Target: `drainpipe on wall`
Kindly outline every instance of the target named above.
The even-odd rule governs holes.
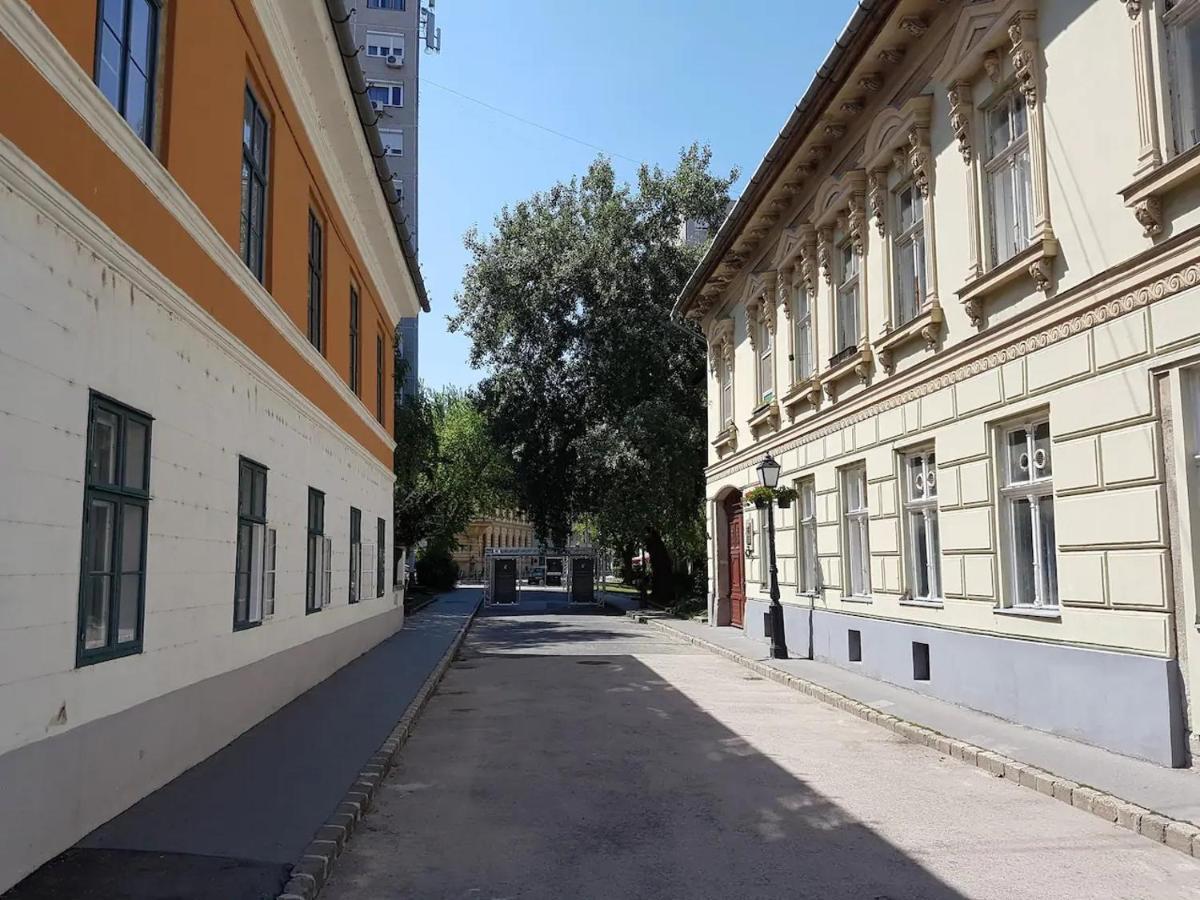
[[[326,5],[363,132],[370,151],[381,190],[387,202],[404,258],[411,274],[421,308],[426,312],[430,311],[429,300],[399,196],[394,186],[384,147],[376,126],[379,116],[372,108],[367,97],[367,84],[358,60],[360,49],[356,44],[350,22],[353,9],[348,10],[345,0],[324,0]]]

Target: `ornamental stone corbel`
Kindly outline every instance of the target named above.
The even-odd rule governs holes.
[[[1052,259],[1048,257],[1040,257],[1029,264],[1029,274],[1034,280],[1036,289],[1045,295],[1049,290],[1052,278]]]
[[[876,357],[881,365],[888,374],[892,373],[894,369],[894,350],[890,347],[882,348],[876,351]]]
[[[983,66],[990,81],[995,84],[999,83],[1001,76],[1001,63],[999,51],[994,50],[990,50],[984,54],[983,61]]]
[[[787,264],[780,269],[776,287],[777,303],[783,309],[785,318],[790,322],[792,318],[792,305],[790,301],[790,295],[794,284],[795,268],[794,264]]]
[[[1031,107],[1036,105],[1038,98],[1037,81],[1035,68],[1036,64],[1035,52],[1028,24],[1018,15],[1009,26],[1009,37],[1012,44],[1010,55],[1011,61],[1018,86],[1024,95],[1027,105]]]
[[[759,314],[762,322],[773,336],[777,332],[777,300],[776,289],[778,281],[777,273],[773,271],[763,274],[763,283],[760,296]]]
[[[1134,208],[1134,215],[1143,228],[1143,236],[1149,238],[1155,238],[1164,231],[1164,223],[1161,198],[1154,196],[1150,196],[1138,202]]]
[[[820,269],[827,285],[832,285],[833,281],[832,270],[832,236],[829,228],[822,228],[817,231],[817,253]]]
[[[860,356],[853,369],[861,384],[866,384],[869,379],[871,371],[871,356],[869,351],[865,352],[860,349]]]
[[[759,303],[755,300],[746,304],[747,332],[747,337],[752,351],[757,353],[759,342],[759,332],[758,327],[761,323]]]
[[[965,163],[971,165],[973,155],[970,126],[972,114],[970,84],[966,82],[958,82],[948,92],[948,99],[950,107],[950,122],[954,136],[957,141],[959,151]]]
[[[800,274],[804,289],[810,297],[816,297],[818,285],[817,233],[811,225],[803,225],[799,228],[800,252]]]
[[[853,192],[848,199],[847,231],[851,239],[852,245],[855,253],[860,256],[864,255],[866,247],[867,231],[867,224],[864,203],[864,194],[860,192]]]
[[[1128,14],[1131,19],[1135,19],[1139,17],[1142,9],[1142,0],[1121,0],[1125,7]]]
[[[976,327],[981,327],[983,323],[983,307],[982,300],[978,297],[969,299],[964,302],[964,308],[969,318],[972,325]]]
[[[875,169],[870,172],[868,178],[869,187],[868,198],[873,220],[876,225],[880,238],[886,237],[886,224],[885,215],[887,186],[886,188],[887,171],[883,169]]]
[[[908,143],[909,147],[908,158],[910,168],[914,182],[923,198],[928,198],[930,194],[932,171],[933,167],[930,152],[928,131],[925,127],[915,126],[908,131]]]

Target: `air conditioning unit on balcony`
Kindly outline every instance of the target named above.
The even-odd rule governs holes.
[[[383,109],[383,103],[376,100],[371,100],[371,106],[372,110],[379,114]]]
[[[403,54],[392,54],[387,56],[386,61],[386,66],[393,68],[399,68],[403,66]]]
[[[386,155],[391,156],[402,156],[403,152],[402,148],[396,147],[386,147]]]

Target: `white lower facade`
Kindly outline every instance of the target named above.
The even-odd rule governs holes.
[[[797,506],[775,511],[779,579],[792,656],[808,655],[1016,721],[1167,765],[1186,765],[1199,748],[1195,737],[1200,716],[1200,616],[1197,605],[1200,517],[1200,273],[1194,239],[1167,253],[982,339],[954,349],[922,378],[889,393],[886,384],[843,405],[826,403],[815,420],[783,427],[708,470],[710,621],[723,627],[736,622],[763,641],[768,594],[764,514],[745,505],[738,535],[729,534],[738,496],[758,483],[754,467],[767,449],[783,464],[780,484],[814,491],[806,547],[815,567],[804,584],[805,528],[798,527]],[[911,462],[928,456],[937,487],[930,497],[914,496]],[[744,544],[745,611],[731,582],[730,542]],[[865,509],[846,500],[854,474],[865,469]],[[1036,459],[1034,486],[1021,467]],[[929,541],[931,512],[938,538]]]
[[[0,141],[0,545],[0,849],[0,891],[400,628],[404,609],[391,565],[393,473],[82,207]],[[132,655],[77,666],[87,424],[93,391],[152,417],[142,648]],[[233,628],[239,461],[243,456],[267,468],[266,518],[277,537],[275,612],[253,628]],[[325,493],[324,533],[332,548],[330,603],[319,611],[305,613],[308,489]],[[366,589],[359,603],[349,604],[350,507],[361,511]],[[373,575],[378,520],[385,522],[384,584]]]

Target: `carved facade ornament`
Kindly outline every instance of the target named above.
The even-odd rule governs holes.
[[[721,365],[732,366],[734,353],[733,330],[733,319],[725,318],[713,322],[708,335],[710,368],[715,376],[719,372]]]
[[[783,309],[785,318],[790,321],[792,317],[791,293],[794,285],[794,265],[789,264],[780,269],[776,287],[777,303]]]
[[[929,27],[928,21],[923,16],[917,15],[909,15],[901,18],[899,24],[900,28],[915,37],[919,38],[925,34]]]
[[[818,160],[822,159],[830,153],[830,147],[825,144],[815,144],[810,147],[809,154],[813,159]]]
[[[906,51],[903,47],[884,48],[878,55],[878,60],[889,65],[897,65],[904,60]]]
[[[759,326],[761,325],[760,310],[760,304],[757,298],[745,304],[746,314],[746,328],[747,336],[752,352],[757,353],[760,339]]]
[[[1128,14],[1131,19],[1137,19],[1141,13],[1142,5],[1142,0],[1121,0],[1125,7]]]
[[[860,78],[858,84],[865,91],[869,93],[876,93],[882,90],[884,82],[881,74],[877,73],[868,73]]]
[[[816,235],[812,231],[811,226],[806,226],[802,231],[800,250],[801,265],[800,270],[801,279],[804,289],[810,297],[816,297],[818,285],[818,265]]]
[[[790,196],[784,196],[772,199],[768,205],[771,214],[777,216],[791,204]],[[790,195],[791,191],[785,191],[786,194]]]
[[[964,308],[973,326],[978,327],[982,326],[983,322],[983,305],[980,298],[972,298],[964,302]]]
[[[984,68],[990,81],[994,83],[999,83],[1001,76],[1001,59],[998,51],[990,50],[984,54],[983,61]]]
[[[846,227],[855,253],[860,256],[864,254],[866,249],[867,227],[866,215],[864,205],[864,197],[862,193],[852,193],[849,199],[849,210]]]
[[[845,124],[837,121],[830,121],[824,124],[823,130],[825,135],[835,140],[843,138],[847,132],[847,128]]]
[[[892,167],[902,174],[906,173],[909,163],[909,159],[908,155],[902,147],[898,147],[893,151],[891,159]]]
[[[1163,232],[1164,225],[1161,198],[1152,196],[1139,201],[1134,208],[1134,213],[1137,220],[1142,226],[1144,237],[1151,238],[1158,236]]]
[[[817,253],[820,269],[827,285],[832,285],[832,236],[829,228],[820,228],[817,233]]]
[[[969,165],[972,161],[972,153],[970,126],[972,114],[970,96],[970,85],[966,83],[958,83],[948,91],[948,96],[950,111],[950,122],[954,136],[957,141],[959,151],[965,163]]]
[[[933,166],[930,151],[928,134],[925,129],[913,126],[908,133],[908,160],[914,182],[923,198],[928,198],[930,194],[931,176]]]
[[[1044,294],[1048,293],[1050,287],[1052,276],[1052,258],[1048,257],[1042,257],[1030,263],[1028,271],[1030,275],[1034,280],[1036,289],[1040,292]]]
[[[793,166],[793,173],[803,181],[813,175],[816,170],[816,164],[809,162],[801,162]]]
[[[887,170],[877,169],[870,172],[868,178],[868,201],[870,206],[872,217],[875,223],[880,237],[884,237],[886,233],[886,224],[885,215],[887,192]]]
[[[848,115],[853,116],[862,112],[865,107],[865,101],[861,98],[853,98],[842,103],[840,109]]]
[[[1031,107],[1036,105],[1038,97],[1035,68],[1035,53],[1031,42],[1026,34],[1022,20],[1019,16],[1009,25],[1009,35],[1012,45],[1010,57],[1017,83],[1025,98],[1027,105]]]

